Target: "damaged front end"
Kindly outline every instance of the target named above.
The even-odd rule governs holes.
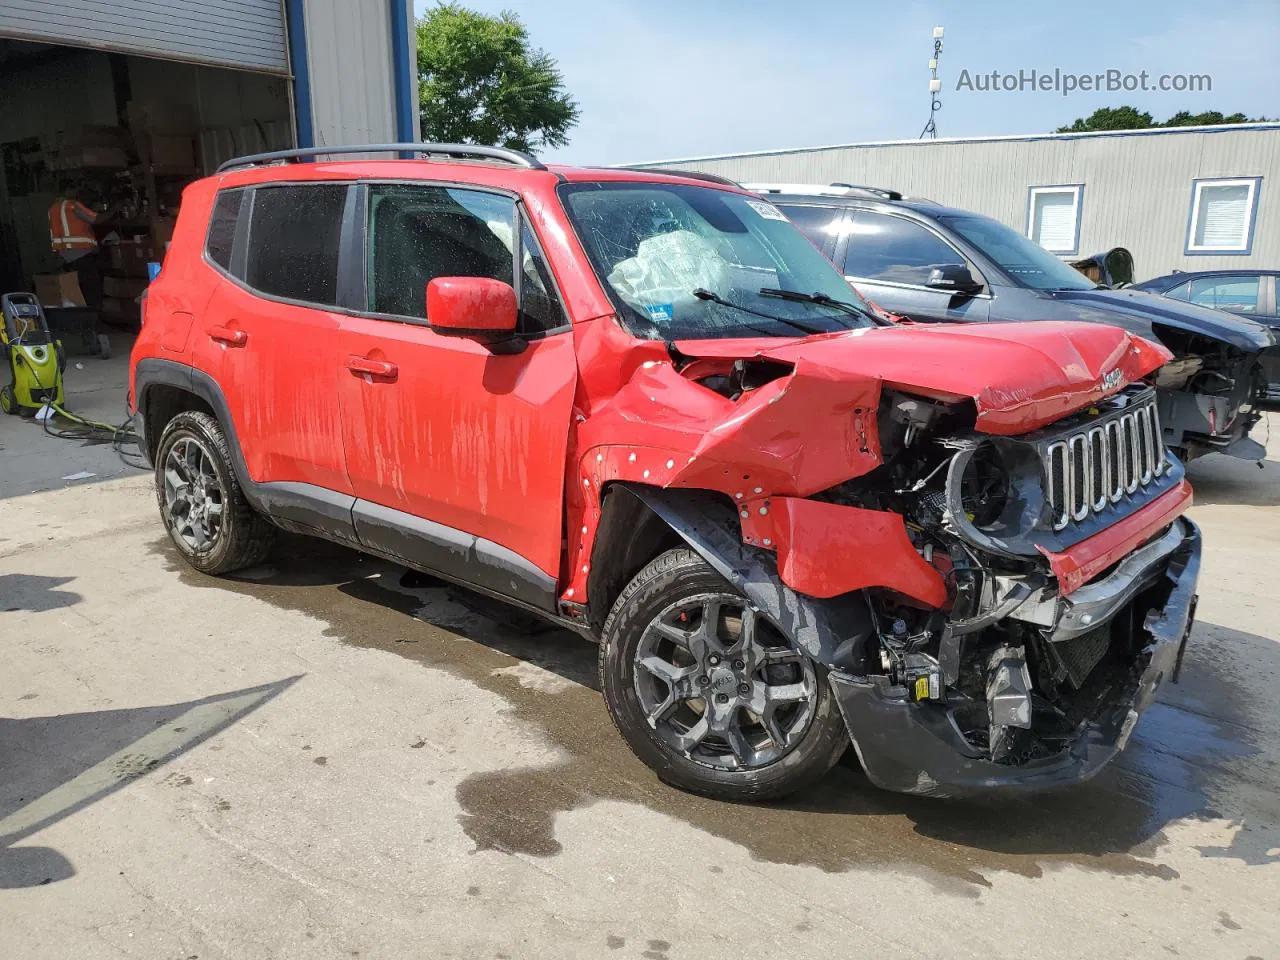
[[[1215,338],[1155,324],[1154,328],[1162,342],[1176,357],[1152,375],[1152,382],[1160,389],[1159,400],[1165,443],[1189,460],[1210,452],[1222,453],[1250,460],[1265,459],[1264,445],[1248,436],[1269,404],[1268,363],[1274,347],[1263,351],[1245,350]]]
[[[865,641],[829,674],[858,756],[872,781],[888,790],[950,796],[990,788],[1047,787],[1090,777],[1125,746],[1137,718],[1163,680],[1175,678],[1193,616],[1200,551],[1199,531],[1181,514],[1191,498],[1181,464],[1162,450],[1159,410],[1153,390],[1138,385],[1030,435],[995,438],[971,432],[962,409],[887,393],[879,416],[885,463],[874,472],[819,495],[819,499],[851,507],[899,512],[917,551],[946,582],[947,600],[938,608],[885,588],[866,591],[871,626]]]

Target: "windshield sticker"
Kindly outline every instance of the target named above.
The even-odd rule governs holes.
[[[673,305],[669,303],[664,304],[651,304],[646,306],[646,310],[650,319],[656,323],[661,323],[673,321],[674,312]]]
[[[771,204],[762,201],[752,200],[746,200],[747,204],[761,216],[766,219],[786,221],[788,219],[781,210]]]

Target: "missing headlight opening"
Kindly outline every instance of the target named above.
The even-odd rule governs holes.
[[[850,670],[849,694],[874,699],[877,711],[896,701],[923,713],[925,725],[950,737],[979,782],[1000,776],[987,770],[1094,763],[1083,743],[1100,730],[1121,746],[1128,735],[1130,706],[1146,685],[1163,638],[1152,631],[1147,614],[1171,606],[1177,582],[1168,571],[1175,554],[1195,563],[1196,534],[1187,520],[1175,520],[1111,569],[1098,571],[1084,584],[1063,582],[1048,559],[1137,512],[1180,484],[1184,468],[1162,450],[1154,390],[1140,383],[1037,432],[1009,438],[975,434],[971,408],[888,395],[880,413],[884,463],[876,471],[819,495],[830,502],[902,513],[913,545],[946,582],[947,603],[938,610],[886,589],[868,591],[874,635],[862,661]],[[873,770],[873,744],[859,748],[872,779],[896,789],[932,793],[951,792],[918,772]],[[869,699],[846,708],[871,710]],[[1158,652],[1161,674],[1168,651]]]

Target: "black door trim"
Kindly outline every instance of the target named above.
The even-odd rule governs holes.
[[[358,499],[351,510],[354,527],[361,544],[376,553],[400,561],[411,567],[449,579],[548,613],[558,613],[557,581],[522,556],[492,541],[402,511]]]

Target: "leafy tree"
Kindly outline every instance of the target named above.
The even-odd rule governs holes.
[[[1225,116],[1221,113],[1216,111],[1209,111],[1196,114],[1192,114],[1187,111],[1180,111],[1172,116],[1161,125],[1165,127],[1193,126],[1204,125],[1224,125],[1265,121],[1267,118],[1249,118],[1244,114],[1239,112]]]
[[[1223,125],[1267,121],[1266,117],[1248,118],[1243,112],[1226,115],[1216,111],[1208,111],[1196,114],[1184,110],[1176,113],[1164,122],[1155,121],[1150,113],[1128,106],[1112,108],[1100,108],[1088,117],[1076,119],[1071,125],[1058,128],[1056,132],[1085,132],[1210,125]]]
[[[1071,125],[1058,128],[1057,132],[1086,132],[1112,130],[1143,129],[1157,126],[1150,113],[1128,106],[1122,106],[1115,108],[1099,108],[1087,118],[1078,118]]]
[[[440,3],[417,20],[417,57],[422,135],[427,141],[490,144],[528,151],[541,147],[562,147],[579,116],[579,106],[565,90],[556,62],[545,52],[531,46],[527,30],[513,11],[491,17],[453,3]]]

